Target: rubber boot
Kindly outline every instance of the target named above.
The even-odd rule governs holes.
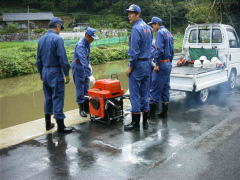
[[[45,114],[45,126],[47,131],[53,128],[54,127],[54,123],[51,123],[51,115],[49,114]]]
[[[141,114],[133,114],[132,112],[132,122],[129,124],[124,126],[124,130],[126,131],[130,131],[134,129],[137,130],[139,130],[140,126],[140,118]]]
[[[79,106],[79,113],[81,117],[87,117],[87,115],[85,111],[84,110],[84,103],[80,103]]]
[[[151,103],[149,104],[150,108],[149,117],[151,119],[155,119],[156,117],[156,112],[157,104],[153,103]]]
[[[148,120],[149,112],[143,112],[143,129],[146,130],[148,129]]]
[[[72,127],[66,127],[64,124],[64,120],[62,119],[57,119],[56,121],[58,126],[57,129],[58,132],[61,133],[66,134],[67,133],[71,133],[73,129]]]
[[[84,110],[86,113],[87,115],[89,112],[89,99],[86,99],[84,102]]]
[[[162,119],[162,125],[163,129],[167,129],[168,127],[168,123],[167,125],[168,118],[166,117]]]
[[[162,103],[162,111],[158,116],[161,118],[167,118],[168,107],[168,103]]]

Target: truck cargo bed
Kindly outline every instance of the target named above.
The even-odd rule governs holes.
[[[209,72],[219,70],[215,68],[200,68],[202,67],[197,68],[189,66],[183,66],[177,67],[178,66],[172,68],[172,72],[170,73],[175,74],[190,75],[196,75]]]
[[[191,92],[195,92],[199,91],[203,89],[212,87],[228,80],[227,71],[226,69],[206,68],[198,68],[187,66],[183,66],[179,67],[173,67],[172,70],[170,80],[170,85],[172,90],[186,91]]]

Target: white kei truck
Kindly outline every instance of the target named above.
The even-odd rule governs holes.
[[[196,98],[198,102],[202,103],[206,102],[209,96],[209,89],[220,84],[227,82],[230,89],[234,88],[236,84],[236,79],[240,74],[240,40],[235,30],[232,26],[223,24],[193,24],[195,25],[190,25],[186,28],[184,37],[183,41],[182,56],[187,60],[195,60],[202,56],[206,56],[210,61],[212,57],[216,57],[225,65],[221,68],[208,68],[188,66],[173,66],[170,78],[170,82],[171,90],[182,91],[186,92],[187,95],[190,95]]]

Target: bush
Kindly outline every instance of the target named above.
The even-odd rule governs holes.
[[[42,33],[46,32],[46,29],[40,28],[36,29],[31,30],[35,33]]]
[[[37,72],[36,63],[36,50],[37,46],[36,43],[22,42],[10,42],[6,43],[0,43],[0,78],[13,77],[26,74],[31,74]],[[127,53],[127,46],[124,44],[117,44],[119,45],[109,46],[93,47],[91,50],[90,61],[92,65],[102,64],[109,61],[126,59]],[[66,47],[66,51],[68,59],[71,63],[74,51],[74,47]]]
[[[91,59],[91,61],[90,59],[92,65],[102,64],[110,60],[109,59],[109,58],[105,52],[104,54],[104,51],[99,48],[95,47],[97,48],[93,48],[91,51],[91,56],[90,54]]]
[[[5,49],[0,51],[0,78],[11,77],[12,77],[25,74],[31,74],[37,71],[35,64],[36,54],[36,53],[34,48],[30,49],[34,51],[27,51],[27,48],[8,48],[10,49]]]

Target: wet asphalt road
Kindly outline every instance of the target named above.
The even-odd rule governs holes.
[[[140,178],[151,179],[156,179],[160,176],[157,172],[154,176],[149,177],[148,173],[164,164],[172,156],[180,149],[182,149],[185,145],[190,143],[207,131],[228,118],[230,114],[234,118],[239,118],[240,104],[240,89],[239,87],[231,93],[225,90],[216,89],[211,92],[208,103],[204,105],[194,104],[192,100],[185,97],[184,93],[172,92],[172,102],[170,106],[169,116],[168,131],[162,129],[161,119],[150,121],[150,128],[146,131],[141,130],[139,131],[125,132],[123,129],[123,122],[117,122],[109,127],[103,124],[95,122],[93,123],[89,122],[75,126],[75,132],[67,135],[60,135],[57,133],[45,135],[24,143],[0,150],[0,156],[1,160],[0,169],[1,179],[100,179],[127,179],[131,178],[136,179]],[[125,116],[125,123],[129,121],[129,116]]]

